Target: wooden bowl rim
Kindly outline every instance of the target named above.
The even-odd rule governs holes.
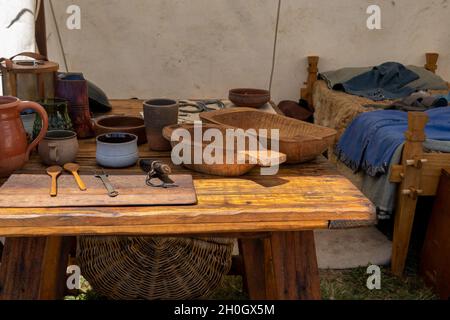
[[[239,128],[241,127],[221,123],[220,120],[215,119],[216,117],[226,113],[226,114],[248,112],[260,112],[265,114],[266,112],[252,108],[244,107],[240,107],[242,108],[228,109],[227,108],[226,112],[220,112],[221,110],[216,111],[212,111],[204,114],[200,114],[200,118],[204,121],[220,126],[231,128]],[[337,137],[337,131],[331,128],[309,123],[307,122],[277,114],[269,114],[273,116],[285,118],[289,121],[302,123],[303,125],[316,127],[324,131],[324,137],[318,137],[311,135],[305,134],[301,136],[305,137],[310,137],[312,141],[316,142],[321,141],[323,142],[333,137]],[[280,142],[287,143],[301,143],[308,142],[304,140],[300,141],[294,137],[292,138],[286,138],[280,137]]]
[[[235,95],[245,97],[250,97],[248,96],[255,97],[264,97],[269,96],[270,98],[270,91],[268,90],[263,89],[247,88],[238,88],[234,89],[231,89],[229,92],[230,95]]]

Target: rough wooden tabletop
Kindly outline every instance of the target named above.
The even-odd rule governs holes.
[[[376,216],[374,206],[350,181],[337,173],[324,157],[319,157],[314,161],[299,165],[282,165],[277,176],[261,176],[257,167],[247,175],[237,178],[224,178],[196,173],[177,166],[172,166],[174,173],[188,173],[193,175],[199,203],[193,206],[114,207],[56,208],[0,208],[0,236],[33,236],[94,234],[153,235],[231,233],[304,230],[327,228],[334,221],[362,221],[375,222]],[[95,158],[95,139],[80,140],[80,150],[77,161],[81,166],[80,172],[94,172],[97,168]],[[138,115],[142,108],[142,102],[134,100],[113,101],[113,114]],[[45,168],[35,153],[20,173],[45,173]],[[140,158],[154,158],[170,163],[170,153],[148,151],[146,144],[140,147]],[[144,173],[137,166],[120,170],[108,170],[108,174],[121,173]]]

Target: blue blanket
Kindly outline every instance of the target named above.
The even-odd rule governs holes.
[[[338,158],[354,171],[364,170],[370,176],[387,173],[391,162],[392,157],[396,150],[405,140],[404,134],[408,127],[408,117],[406,112],[393,110],[381,110],[362,114],[353,121],[344,133],[336,147],[335,153]],[[427,138],[442,141],[450,141],[450,107],[443,107],[430,110],[426,112],[430,118],[425,130]]]

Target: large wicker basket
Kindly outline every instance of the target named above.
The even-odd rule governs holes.
[[[105,237],[86,236],[78,238],[77,259],[83,275],[88,281],[97,293],[112,299],[146,299],[150,300],[161,299],[194,299],[207,297],[219,286],[231,267],[231,261],[233,246],[233,239],[217,238],[166,238],[144,237],[121,237],[117,236]]]
[[[268,130],[267,134],[262,134],[258,132],[255,133],[259,139],[264,138],[266,141],[268,137],[267,145],[269,149],[272,149],[270,140],[271,136],[268,133],[273,129],[279,130],[279,150],[274,151],[279,151],[287,156],[287,163],[293,164],[306,162],[314,159],[325,151],[335,143],[336,133],[334,129],[327,128],[279,115],[256,110],[249,108],[234,108],[230,109],[201,113],[200,117],[204,122],[219,125],[225,128],[239,128],[245,130],[251,129],[258,130],[263,129]]]

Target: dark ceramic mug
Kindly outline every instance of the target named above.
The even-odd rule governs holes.
[[[179,105],[177,101],[168,99],[153,99],[145,102],[144,105],[144,118],[148,143],[151,150],[158,151],[167,151],[171,150],[171,144],[163,136],[162,132],[164,127],[178,123],[178,117]]]

